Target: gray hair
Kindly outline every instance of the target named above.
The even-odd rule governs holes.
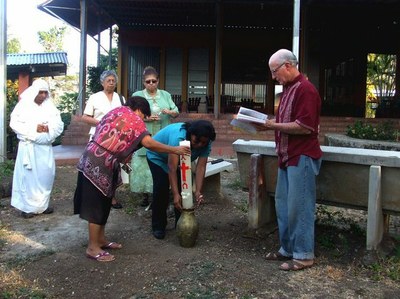
[[[107,77],[112,76],[115,78],[115,83],[118,83],[118,77],[115,71],[111,70],[105,70],[105,72],[104,70],[100,76],[100,79],[101,85]]]
[[[289,50],[285,49],[280,49],[271,56],[270,61],[274,60],[279,64],[286,62],[290,63],[290,64],[295,66],[299,63],[298,62],[297,58],[294,53]]]

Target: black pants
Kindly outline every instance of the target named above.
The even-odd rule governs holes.
[[[168,173],[165,172],[162,167],[161,167],[147,159],[152,176],[153,180],[153,189],[152,212],[152,230],[165,230],[167,223],[167,211],[169,203],[169,186],[170,186]],[[180,216],[180,211],[174,208],[175,212],[175,226]],[[180,177],[179,170],[177,170],[178,186],[179,192],[181,192]]]

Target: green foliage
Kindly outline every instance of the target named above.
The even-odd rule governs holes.
[[[38,34],[39,42],[44,48],[46,52],[52,52],[63,51],[63,41],[66,31],[67,27],[66,26],[60,27],[55,26],[46,31],[39,31]]]
[[[370,53],[367,57],[367,84],[372,85],[375,89],[379,98],[387,96],[391,96],[395,90],[396,64],[396,55],[378,54]]]
[[[60,114],[61,116],[61,118],[64,123],[64,129],[61,135],[56,138],[52,145],[54,146],[59,145],[62,143],[62,138],[65,132],[65,131],[69,125],[71,121],[72,115],[70,112],[65,112]]]
[[[56,138],[57,139],[53,142],[53,146],[58,145],[60,145],[65,131],[71,122],[72,114],[74,114],[79,105],[77,98],[78,97],[78,93],[74,92],[73,92],[66,93],[60,97],[61,100],[57,106],[61,113],[61,118],[64,123],[64,130],[62,134]]]
[[[7,97],[6,120],[7,124],[9,124],[10,120],[10,115],[18,101],[18,81],[12,82],[14,81],[8,80],[7,81],[7,91],[6,89]],[[9,134],[13,134],[13,132],[9,126],[7,128],[7,133]]]
[[[7,152],[13,152],[16,147],[17,142],[16,135],[10,127],[9,125],[10,121],[10,116],[15,106],[18,102],[18,81],[15,81],[7,80],[6,99],[6,123],[7,133]]]
[[[79,106],[78,99],[78,93],[76,92],[68,92],[66,93],[60,97],[60,101],[57,107],[59,109],[61,113],[68,113],[73,114]]]
[[[363,229],[361,229],[357,222],[353,219],[348,217],[345,217],[342,211],[330,209],[326,206],[322,205],[318,205],[317,210],[317,224],[321,225],[334,226],[344,229],[351,230],[354,234],[363,236],[365,233]]]
[[[89,95],[97,92],[103,90],[103,88],[100,82],[100,76],[104,70],[108,70],[110,69],[115,70],[117,69],[117,65],[118,49],[114,47],[111,51],[111,68],[109,65],[109,55],[100,55],[100,65],[98,66],[88,66],[87,68],[88,80],[87,84],[88,92]]]
[[[2,161],[0,164],[0,180],[2,181],[7,177],[12,177],[15,163],[14,164],[14,160],[5,159],[3,163]]]
[[[100,82],[100,77],[101,73],[106,69],[101,68],[103,67],[88,66],[87,70],[88,78],[87,89],[88,87],[88,94],[92,94],[97,92],[103,90],[103,88]]]
[[[374,140],[389,141],[398,141],[399,135],[400,135],[399,131],[395,129],[392,121],[387,121],[374,126],[370,124],[367,124],[362,121],[356,121],[354,125],[348,126],[347,131],[347,136],[355,138],[364,139]]]
[[[399,257],[395,256],[389,256],[391,257],[386,257],[382,258],[377,262],[368,267],[372,272],[371,278],[377,281],[384,279],[386,277],[388,277],[394,281],[399,282],[400,280],[400,261]]]
[[[12,38],[12,39],[7,40],[7,52],[8,54],[12,54],[19,53],[21,50],[21,45],[20,41],[16,38]]]
[[[109,67],[109,55],[100,55],[100,67],[104,69],[111,69],[115,70],[117,69],[118,55],[118,48],[112,48],[111,51],[111,67]]]

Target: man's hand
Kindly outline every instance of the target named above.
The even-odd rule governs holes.
[[[260,131],[273,130],[275,129],[274,125],[276,121],[275,119],[270,119],[272,120],[267,119],[264,124],[254,123],[251,124],[257,129],[255,130]]]

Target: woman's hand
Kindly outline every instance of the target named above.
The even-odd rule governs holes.
[[[182,211],[182,197],[178,194],[174,196],[174,206],[177,210]]]
[[[191,155],[191,151],[189,147],[185,146],[179,146],[175,147],[175,154],[180,155],[186,155],[190,156]]]
[[[204,198],[202,194],[200,192],[196,192],[195,194],[195,198],[197,205],[197,207],[201,205],[200,204],[204,202]]]
[[[151,121],[156,121],[160,120],[160,119],[159,115],[155,114],[152,114],[148,119]]]

